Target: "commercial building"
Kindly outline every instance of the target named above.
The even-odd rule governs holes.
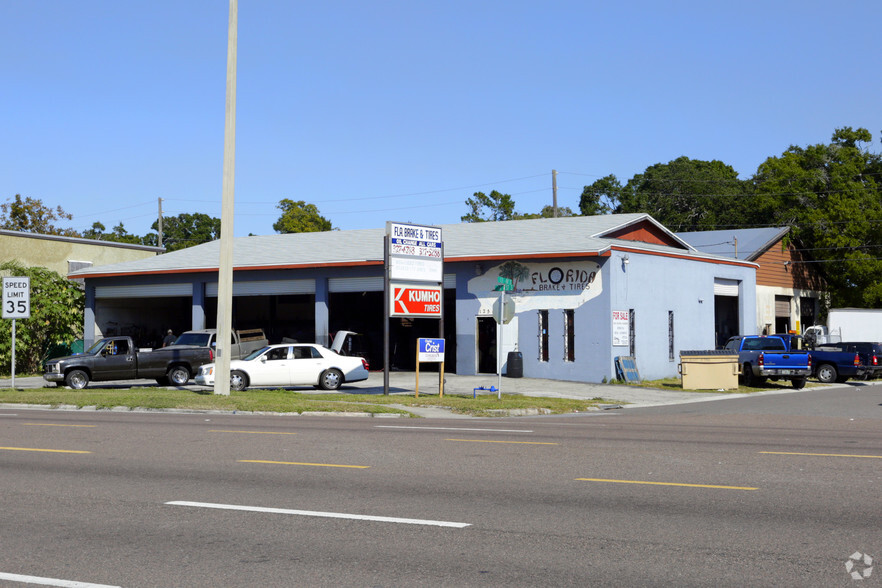
[[[444,225],[443,319],[390,318],[392,369],[414,369],[417,338],[444,335],[447,342],[445,370],[463,374],[496,373],[497,328],[502,329],[501,359],[505,362],[511,352],[520,353],[526,377],[595,382],[616,377],[615,357],[633,357],[643,379],[676,376],[680,349],[713,349],[719,336],[753,331],[756,311],[756,263],[700,252],[644,213]],[[292,339],[327,344],[332,334],[340,329],[361,332],[372,366],[381,367],[384,321],[384,229],[241,237],[234,241],[233,328],[263,328],[271,342]],[[73,271],[70,277],[84,279],[86,290],[85,337],[87,341],[120,330],[149,333],[169,327],[177,329],[214,327],[217,309],[218,241],[151,258]],[[513,278],[515,313],[510,323],[497,327],[492,308],[501,295],[495,290],[500,276]]]

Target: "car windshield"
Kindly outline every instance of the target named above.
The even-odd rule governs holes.
[[[211,335],[210,333],[182,333],[172,345],[192,345],[205,347],[207,346]]]
[[[241,359],[244,361],[249,361],[253,360],[271,348],[269,346],[265,346],[252,352],[243,358]]]

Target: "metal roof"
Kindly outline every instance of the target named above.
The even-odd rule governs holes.
[[[652,253],[666,252],[683,254],[698,258],[714,258],[693,249],[647,214],[617,214],[442,225],[445,260],[449,262],[499,258],[543,257],[604,254],[615,246]],[[374,265],[382,263],[385,227],[379,229],[283,234],[241,237],[234,239],[233,267],[237,269],[265,269],[299,267]],[[83,269],[69,274],[73,278],[133,274],[217,271],[220,251],[219,240],[145,259]],[[627,240],[606,238],[602,235],[643,222],[649,222],[670,236],[673,241],[682,243],[682,247],[662,246]]]
[[[755,260],[770,247],[790,231],[789,227],[772,227],[770,228],[762,228],[685,232],[676,233],[676,235],[700,251],[710,254],[750,261]]]

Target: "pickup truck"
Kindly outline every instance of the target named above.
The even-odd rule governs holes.
[[[49,382],[54,382],[57,386],[66,385],[75,389],[85,388],[91,381],[103,381],[147,378],[154,379],[161,384],[185,385],[198,370],[200,366],[213,361],[213,352],[210,348],[190,347],[177,348],[169,347],[147,351],[138,351],[130,337],[108,337],[96,341],[91,347],[81,354],[50,359],[46,362],[43,377]]]
[[[807,351],[790,350],[782,337],[774,336],[735,336],[727,341],[725,348],[738,353],[743,381],[746,386],[761,386],[766,379],[788,379],[794,388],[799,389],[805,387],[806,379],[811,373],[812,358]]]
[[[252,330],[231,331],[230,359],[241,359],[256,350],[266,347],[269,343],[262,329],[250,329]],[[216,329],[204,329],[183,332],[170,347],[197,347],[216,350]]]
[[[843,383],[849,379],[874,379],[882,376],[882,344],[867,342],[856,342],[830,343],[816,347],[812,346],[813,338],[793,334],[781,335],[789,349],[811,349],[812,365],[812,375],[822,383]]]

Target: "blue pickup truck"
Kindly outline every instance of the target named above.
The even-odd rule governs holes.
[[[867,380],[882,377],[882,344],[867,342],[844,342],[821,345],[810,350],[812,361],[812,375],[822,383],[843,383],[850,379],[858,379]],[[802,336],[793,334],[781,335],[789,349],[809,349],[810,347]]]
[[[778,336],[735,336],[727,341],[725,348],[738,354],[744,385],[751,387],[760,386],[768,379],[788,379],[794,388],[800,389],[805,386],[807,377],[812,373],[812,358],[807,351],[791,350],[783,338]]]

